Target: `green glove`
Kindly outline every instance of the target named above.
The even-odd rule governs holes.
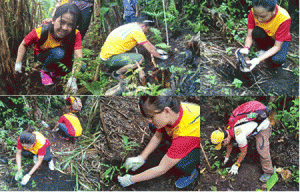
[[[17,181],[21,179],[22,177],[23,179],[23,170],[21,170],[17,172],[15,176],[15,180]]]

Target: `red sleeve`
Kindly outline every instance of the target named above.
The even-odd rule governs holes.
[[[65,116],[61,116],[58,121],[58,123],[63,123],[65,119]]]
[[[291,23],[291,19],[289,19],[287,20],[282,23],[281,23],[276,32],[275,39],[277,41],[291,41],[290,29]]]
[[[174,139],[173,139],[170,147],[167,152],[167,156],[170,158],[175,159],[179,159],[183,158],[194,149],[196,148],[200,148],[200,137],[178,137]]]
[[[82,38],[80,33],[79,30],[76,34],[75,39],[74,50],[81,49],[82,49]]]
[[[36,44],[37,43],[39,39],[37,35],[37,33],[35,29],[33,29],[24,39],[24,41],[25,45],[29,47],[30,46],[33,44]]]
[[[17,148],[18,150],[22,150],[23,148],[23,147],[20,142],[20,138],[19,136],[17,144]]]
[[[159,129],[156,129],[157,132],[162,133],[162,130],[163,128]]]
[[[255,23],[254,16],[252,12],[252,10],[250,10],[250,13],[248,15],[248,29],[254,29],[255,27]]]
[[[138,43],[138,45],[142,45],[148,42],[148,40]]]
[[[49,145],[50,147],[50,143],[47,138],[46,141],[44,145],[38,150],[38,156],[44,156],[46,153],[46,149]]]

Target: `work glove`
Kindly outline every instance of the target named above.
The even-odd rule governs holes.
[[[248,55],[249,53],[249,49],[244,47],[244,48],[239,49],[239,51],[241,54],[245,54]]]
[[[22,62],[16,62],[15,65],[15,72],[23,73],[22,72]]]
[[[120,176],[117,177],[119,182],[123,187],[127,187],[133,184],[134,184],[131,179],[131,175],[127,174],[126,175],[122,177]]]
[[[26,185],[27,184],[31,177],[29,174],[26,174],[23,178],[21,182],[22,185]]]
[[[145,162],[145,161],[142,156],[138,155],[140,156],[128,158],[125,162],[125,164],[124,164],[127,169],[132,169],[132,171],[135,171],[142,166]]]
[[[259,59],[257,58],[255,58],[251,60],[247,60],[246,63],[251,66],[247,67],[249,68],[243,68],[243,72],[249,72],[253,70],[255,66],[257,66],[259,63]]]
[[[164,60],[168,59],[168,53],[165,51],[161,49],[156,49],[157,53],[159,53],[161,57],[160,59]]]
[[[17,181],[21,179],[23,176],[23,170],[19,170],[16,174],[15,177],[16,182]]]
[[[238,166],[234,164],[234,166],[233,164],[229,172],[230,174],[234,174],[234,175],[238,174],[238,171],[239,167]]]
[[[71,89],[73,94],[77,94],[76,93],[78,89],[76,82],[76,78],[73,76],[71,76],[68,81],[67,84],[67,88]]]
[[[226,156],[223,163],[225,166],[228,161],[230,159],[227,157]]]

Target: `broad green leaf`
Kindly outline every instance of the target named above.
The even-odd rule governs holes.
[[[278,180],[278,176],[276,172],[276,168],[274,168],[274,173],[266,183],[267,187],[267,189],[269,192],[271,188],[276,184]]]

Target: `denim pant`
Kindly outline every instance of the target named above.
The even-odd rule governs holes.
[[[135,15],[130,15],[132,16],[125,16],[125,24],[132,23],[132,22],[136,22],[137,21],[137,17],[136,19]]]
[[[69,135],[68,133],[68,129],[64,123],[60,123],[59,126],[60,131],[61,129],[61,135],[66,138],[74,138],[74,137]]]
[[[65,58],[65,54],[66,52],[64,48],[60,47],[56,47],[48,50],[44,52],[39,53],[37,56],[37,60],[43,63],[43,70],[47,72],[58,72],[58,74],[61,70],[65,70],[60,67],[59,66],[58,62],[60,62]],[[69,65],[64,64],[67,68],[67,70],[62,72],[62,75],[64,75],[72,70],[72,64],[74,63],[67,64]],[[81,68],[81,72],[83,72],[86,70],[86,66],[84,63]]]
[[[51,158],[50,147],[49,145],[46,149],[46,153],[43,160],[44,161],[48,162],[51,161],[52,157]],[[26,158],[33,158],[34,155],[36,155],[31,152],[27,150],[24,150],[23,148],[22,152],[22,156],[24,156]]]
[[[259,27],[255,27],[252,33],[252,37],[254,41],[255,41],[259,49],[266,50],[267,50],[274,46],[275,42],[275,41],[272,37],[268,36],[266,32],[261,28]],[[278,52],[269,59],[268,59],[271,63],[271,64],[275,66],[279,66],[283,64],[286,61],[287,53],[290,43],[289,41],[285,41],[282,46],[279,52]]]
[[[200,148],[195,148],[177,163],[174,167],[185,175],[187,175],[186,176],[191,174],[198,164],[200,164]],[[172,142],[172,140],[169,135],[168,136],[164,129],[163,128],[163,139],[167,140],[171,142]],[[149,123],[149,128],[152,133],[155,133],[156,131],[156,127],[151,123]]]

